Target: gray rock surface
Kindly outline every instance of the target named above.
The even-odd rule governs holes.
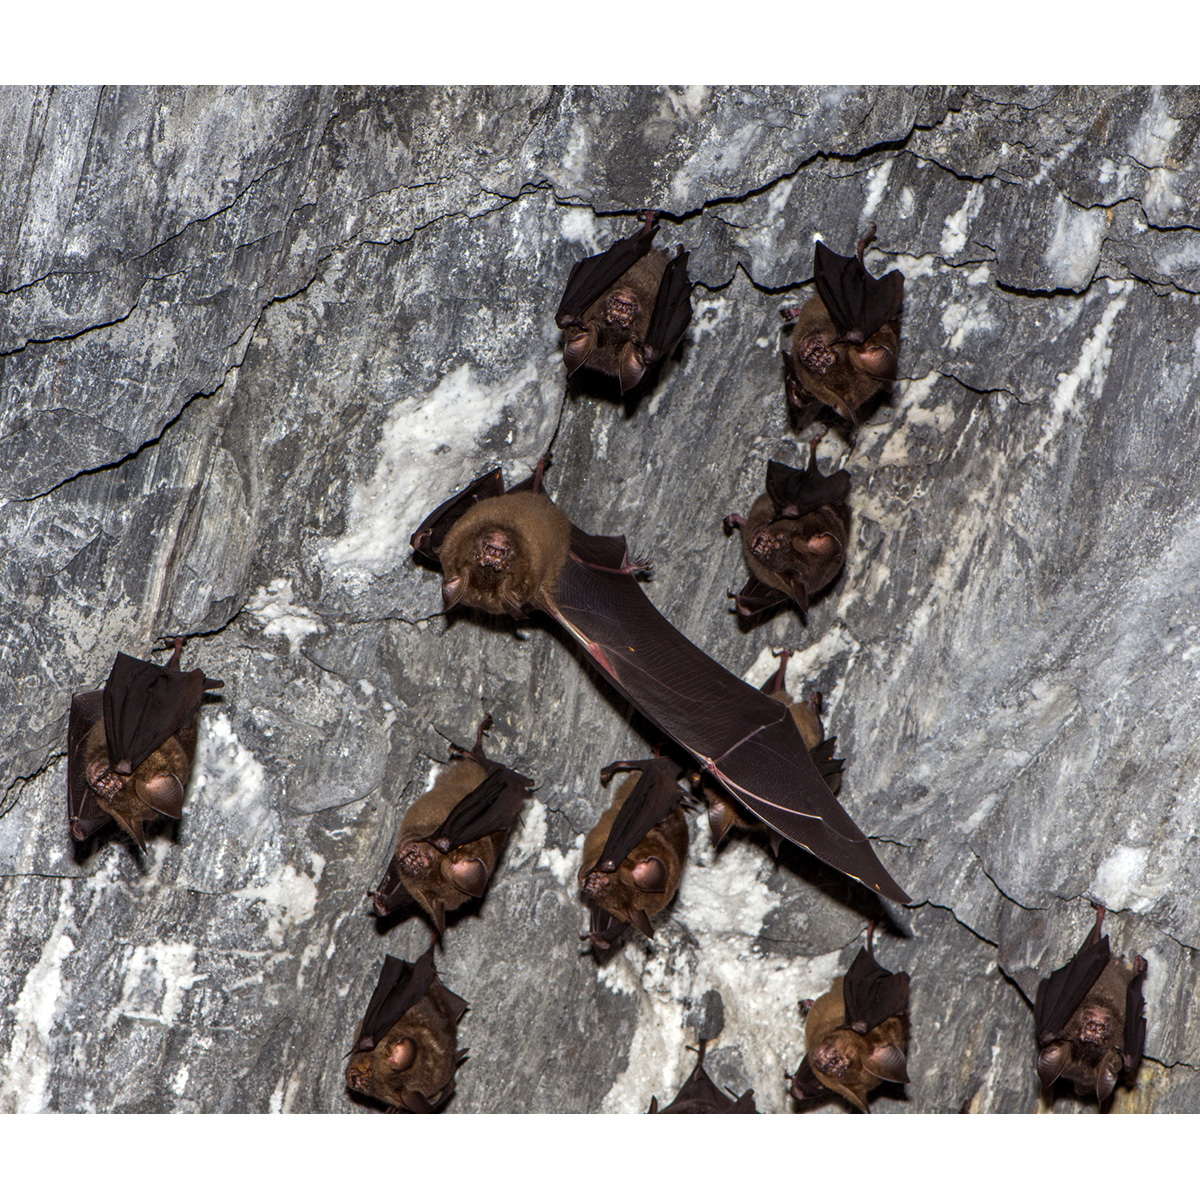
[[[608,802],[596,772],[655,738],[550,625],[440,616],[439,578],[408,555],[408,535],[430,509],[494,464],[516,479],[552,447],[549,491],[583,529],[626,535],[656,566],[647,594],[714,658],[757,685],[774,669],[771,647],[796,646],[789,686],[821,689],[847,766],[841,799],[913,898],[908,939],[880,931],[879,960],[913,976],[911,1084],[876,1101],[880,1112],[1032,1111],[1038,1102],[1031,1003],[1037,980],[1075,951],[1102,899],[1115,949],[1146,956],[1149,1035],[1139,1090],[1117,1093],[1117,1110],[1200,1109],[1200,860],[1200,648],[1197,358],[1200,354],[1200,91],[1164,89],[12,89],[0,90],[0,1004],[0,1111],[359,1111],[341,1079],[345,1054],[386,952],[413,959],[428,942],[423,921],[377,925],[364,895],[381,877],[405,806],[486,708],[497,718],[489,749],[540,783],[483,905],[450,924],[439,961],[446,982],[472,1003],[459,1034],[471,1051],[449,1111],[642,1111],[692,1070],[693,1023],[725,1026],[708,1048],[710,1073],[769,1111],[788,1111],[784,1077],[804,1054],[798,1000],[823,993],[859,947],[872,900],[797,850],[776,862],[751,838],[714,853],[700,812],[682,888],[652,944],[636,936],[600,967],[578,947],[586,916],[573,885],[583,835]],[[790,427],[784,400],[778,308],[808,296],[815,236],[846,252],[870,220],[880,229],[867,264],[907,274],[899,384],[856,431],[832,430],[820,454],[852,472],[853,525],[845,572],[802,624],[792,609],[745,630],[726,609],[745,569],[720,520],[760,492],[768,458],[801,463],[808,431]],[[70,693],[100,686],[118,649],[148,657],[157,637],[189,633],[184,662],[225,680],[222,702],[207,705],[183,821],[138,851],[115,835],[76,851],[65,823],[65,732]],[[552,317],[571,262],[630,232],[644,206],[666,210],[659,242],[690,247],[696,318],[677,358],[635,407],[568,387]]]

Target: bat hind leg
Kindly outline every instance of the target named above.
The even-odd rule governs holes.
[[[856,255],[861,265],[866,266],[863,262],[863,257],[866,249],[872,242],[876,240],[876,231],[877,227],[875,222],[871,222],[868,226],[867,230],[863,237],[858,241],[856,249]]]

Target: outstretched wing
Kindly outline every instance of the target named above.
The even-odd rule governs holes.
[[[600,538],[573,531],[571,549],[552,596],[543,597],[541,605],[575,637],[622,694],[662,730],[691,753],[720,784],[766,824],[843,873],[858,879],[887,898],[906,903],[909,899],[880,863],[866,837],[839,805],[813,761],[787,708],[726,671],[671,625],[642,592],[627,564],[624,538]]]

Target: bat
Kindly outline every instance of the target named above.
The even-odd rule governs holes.
[[[795,1074],[790,1077],[790,1092],[798,1101],[836,1093],[864,1112],[868,1111],[867,1095],[886,1081],[909,1083],[906,1066],[909,1024],[908,1009],[910,982],[907,972],[892,973],[879,966],[872,953],[873,922],[868,926],[867,947],[860,950],[844,977],[834,978],[830,991],[813,1002],[805,1002],[808,1011],[805,1028],[806,1054]]]
[[[345,1075],[348,1088],[388,1104],[389,1111],[436,1112],[454,1093],[454,1073],[464,1057],[457,1050],[456,1026],[469,1005],[442,984],[433,963],[433,944],[414,964],[386,955],[379,979],[358,1030]]]
[[[439,935],[445,931],[445,914],[484,894],[512,824],[516,822],[533,781],[485,757],[482,738],[493,722],[490,713],[479,724],[474,748],[467,751],[451,743],[450,751],[459,757],[441,772],[432,788],[417,798],[404,815],[394,855],[378,888],[371,895],[375,912],[384,917],[406,904],[416,902],[432,919]]]
[[[793,652],[785,649],[777,655],[781,660],[779,670],[762,686],[761,691],[786,705],[814,762],[831,791],[835,794],[839,791],[844,760],[833,757],[836,738],[826,739],[820,713],[823,698],[820,692],[814,691],[806,701],[793,701],[785,687],[786,665]],[[732,827],[756,830],[766,828],[754,817],[747,817],[729,797],[711,788],[704,788],[704,797],[707,802],[710,831],[714,847],[719,847]],[[778,855],[781,835],[768,828],[773,852]]]
[[[649,919],[669,904],[676,894],[689,844],[688,826],[680,807],[681,793],[677,786],[681,768],[667,757],[631,762],[616,762],[601,770],[601,781],[607,785],[616,771],[634,772],[619,791],[617,797],[585,839],[582,865],[578,873],[578,883],[589,904],[590,928],[586,935],[598,949],[605,950],[631,924],[651,940],[654,934]]]
[[[670,624],[648,600],[634,576],[650,564],[629,560],[624,537],[595,536],[578,530],[540,489],[544,459],[531,477],[506,492],[500,470],[489,472],[434,510],[411,537],[414,552],[441,566],[445,607],[459,604],[520,619],[535,609],[547,613],[575,638],[617,691],[692,756],[725,789],[767,825],[835,868],[901,904],[910,899],[881,864],[866,837],[834,799],[786,707],[724,670]]]
[[[896,269],[877,280],[866,271],[862,257],[867,246],[875,237],[874,223],[858,244],[855,257],[838,256],[818,240],[814,252],[814,278],[818,294],[804,305],[780,310],[786,320],[795,320],[791,354],[783,352],[788,401],[794,409],[802,409],[810,398],[825,404],[853,422],[858,409],[896,377],[900,316],[903,301],[904,275]]]
[[[1077,1096],[1093,1094],[1102,1109],[1119,1081],[1133,1087],[1142,1056],[1146,1032],[1142,986],[1148,966],[1144,958],[1135,954],[1132,967],[1123,958],[1111,958],[1108,936],[1099,936],[1106,909],[1097,904],[1095,925],[1072,960],[1039,983],[1035,1001],[1035,1021],[1039,1050],[1035,1068],[1044,1089],[1050,1089],[1059,1077],[1073,1082]]]
[[[701,1039],[697,1065],[672,1102],[660,1110],[656,1097],[652,1097],[648,1113],[653,1114],[757,1114],[753,1090],[749,1089],[740,1097],[728,1090],[722,1092],[703,1068],[706,1042]]]
[[[104,689],[73,694],[68,727],[68,816],[72,839],[83,842],[112,819],[145,851],[144,826],[164,816],[179,821],[196,745],[198,712],[206,690],[220,689],[224,682],[207,679],[202,669],[181,672],[179,664],[184,638],[175,637],[173,654],[165,666],[118,653]]]
[[[847,502],[851,475],[844,468],[826,476],[817,466],[816,447],[820,439],[812,440],[808,467],[802,470],[771,460],[767,469],[766,492],[755,501],[746,518],[736,512],[724,518],[725,533],[741,529],[744,556],[751,573],[740,593],[729,593],[740,616],[749,617],[768,611],[791,598],[805,616],[811,597],[832,582],[844,564],[849,510]]]
[[[569,376],[583,366],[617,378],[622,393],[638,385],[648,368],[671,353],[691,321],[691,282],[687,274],[688,253],[681,245],[673,260],[667,251],[650,246],[658,227],[653,211],[645,213],[645,226],[636,235],[616,241],[606,252],[580,260],[573,266],[555,318],[559,328],[565,330],[563,357]]]

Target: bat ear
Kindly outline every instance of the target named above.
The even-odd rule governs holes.
[[[711,837],[714,847],[719,847],[733,825],[734,817],[732,806],[722,799],[709,803],[708,816]]]
[[[443,859],[442,872],[453,886],[471,896],[477,898],[483,896],[490,876],[486,866],[480,858],[476,857],[471,859],[454,861]]]
[[[835,536],[829,533],[822,533],[806,538],[798,548],[823,558],[832,559],[844,551],[841,544]]]
[[[631,389],[639,383],[645,373],[646,363],[642,353],[632,342],[627,342],[620,351],[619,370],[620,389],[622,393]]]
[[[586,329],[567,339],[564,345],[563,358],[568,374],[571,374],[584,364],[594,349],[597,341],[597,336],[594,329]]]
[[[1069,1054],[1069,1047],[1064,1041],[1047,1047],[1040,1052],[1038,1056],[1036,1069],[1043,1088],[1049,1089],[1061,1073],[1066,1064]]]
[[[1098,1104],[1101,1108],[1110,1097],[1115,1088],[1121,1064],[1120,1057],[1115,1051],[1104,1057],[1097,1070],[1096,1079],[1096,1091]]]
[[[128,819],[118,814],[113,814],[118,823],[135,841],[142,852],[146,852],[146,845],[143,832],[143,821],[139,819]]]
[[[181,819],[184,796],[184,789],[182,783],[174,774],[157,775],[144,784],[134,781],[134,790],[140,799],[156,812],[175,820]]]
[[[442,588],[443,603],[446,610],[453,608],[459,601],[465,586],[465,580],[461,575],[444,582]]]
[[[864,1065],[871,1074],[882,1080],[904,1084],[910,1083],[906,1068],[906,1057],[903,1051],[892,1042],[874,1048],[866,1059]]]
[[[417,1047],[415,1041],[408,1037],[402,1037],[387,1055],[387,1063],[396,1071],[406,1071],[414,1064],[417,1053]]]
[[[636,908],[630,908],[627,914],[627,918],[629,922],[649,939],[653,940],[653,930],[647,915],[643,910]]]
[[[856,357],[862,370],[871,377],[882,380],[894,380],[896,373],[896,356],[887,346],[879,344],[869,344],[853,348],[851,354]]]
[[[658,1105],[656,1096],[652,1096],[651,1104],[647,1113],[651,1115],[658,1113]]]
[[[668,871],[664,862],[656,856],[650,856],[632,868],[631,873],[634,884],[639,890],[650,893],[663,893],[666,889],[668,878]]]
[[[439,937],[445,933],[445,906],[443,901],[439,898],[435,897],[428,901],[428,907],[433,921]]]

